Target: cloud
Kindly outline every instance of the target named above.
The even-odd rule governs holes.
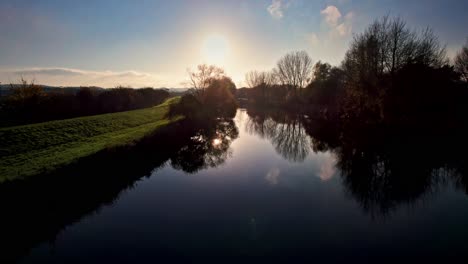
[[[345,36],[350,34],[351,32],[351,25],[344,23],[342,23],[336,27],[336,29],[337,33],[341,36]]]
[[[93,85],[105,87],[112,87],[118,85],[125,85],[138,87],[147,86],[153,86],[157,84],[158,80],[158,76],[149,73],[134,71],[123,71],[119,72],[115,71],[91,71],[79,69],[55,67],[44,67],[40,68],[35,68],[13,69],[0,70],[0,80],[5,83],[18,81],[17,80],[22,77],[29,80],[33,80],[37,83],[51,85],[70,86],[89,85]]]
[[[267,10],[273,18],[277,19],[281,19],[284,15],[284,9],[287,8],[287,4],[284,3],[283,0],[272,0],[272,4],[267,7]]]
[[[73,69],[59,68],[31,68],[29,69],[12,70],[11,72],[12,74],[24,76],[25,75],[44,75],[57,76],[55,75],[72,76],[83,75],[83,72],[78,70]]]
[[[345,15],[345,16],[342,23],[339,24],[336,28],[337,33],[341,36],[347,36],[351,34],[352,32],[352,21],[354,17],[354,13],[352,12],[350,12]]]
[[[340,11],[339,10],[336,6],[330,5],[331,6],[327,6],[324,10],[321,10],[321,13],[325,18],[326,23],[330,26],[333,27],[337,25],[339,20],[341,17],[342,16]]]
[[[324,9],[320,12],[323,17],[324,22],[326,23],[331,30],[329,34],[333,37],[344,37],[350,35],[352,31],[352,21],[354,17],[354,12],[349,12],[343,17],[341,13],[337,7],[332,5],[329,5]]]

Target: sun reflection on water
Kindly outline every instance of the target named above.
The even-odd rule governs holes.
[[[221,144],[222,142],[222,140],[218,138],[217,138],[215,139],[214,139],[212,144],[214,145],[212,146],[217,146]]]

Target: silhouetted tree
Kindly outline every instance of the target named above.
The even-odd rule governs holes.
[[[312,76],[312,71],[313,65],[312,60],[308,54],[304,51],[297,51],[289,53],[284,56],[277,62],[277,66],[274,72],[278,79],[281,84],[286,85],[296,94],[296,90],[300,88],[304,88],[310,80]]]
[[[467,41],[460,51],[457,54],[454,60],[455,70],[460,74],[462,79],[466,82],[468,82],[468,39]]]
[[[448,63],[445,54],[445,48],[441,46],[437,38],[430,29],[419,32],[411,31],[400,18],[391,19],[384,17],[370,25],[364,33],[356,35],[346,55],[342,65],[345,75],[346,98],[344,111],[347,115],[363,117],[367,120],[377,121],[384,118],[383,107],[383,102],[388,89],[392,89],[396,73],[408,65],[424,65],[428,67],[439,68]]]
[[[204,110],[216,116],[231,117],[234,117],[237,108],[237,104],[233,95],[231,91],[236,88],[236,87],[232,80],[228,77],[217,78],[210,79],[208,87],[205,90],[202,100],[203,105],[206,109]]]
[[[344,74],[340,68],[334,67],[327,63],[323,63],[320,61],[314,65],[314,77],[311,83],[306,87],[305,94],[309,103],[309,110],[312,108],[321,112],[323,116],[328,118],[332,116],[329,115],[337,116],[343,94]]]
[[[255,89],[253,96],[257,102],[262,102],[260,103],[266,104],[270,95],[270,91],[269,90],[274,83],[275,85],[275,75],[269,72],[250,71],[246,75],[245,79],[247,84],[251,89]]]
[[[174,114],[182,114],[190,117],[205,118],[234,116],[237,106],[233,93],[237,89],[231,78],[226,76],[223,69],[213,65],[207,65],[203,64],[198,66],[196,72],[188,71],[191,85],[194,87],[191,96],[185,95],[182,99],[181,103],[185,105],[174,106],[170,113]],[[193,109],[196,105],[201,106],[197,109]],[[195,111],[191,113],[184,111]]]
[[[203,96],[204,91],[209,86],[212,79],[217,79],[226,75],[223,69],[214,65],[201,64],[198,65],[196,70],[192,70],[188,69],[187,71],[189,76],[189,80],[187,84],[191,86],[196,96]]]
[[[41,97],[45,96],[45,94],[42,86],[34,84],[33,80],[29,84],[28,81],[22,78],[17,86],[11,85],[12,92],[9,98],[16,103],[22,106],[26,106],[29,104],[34,104],[38,103]]]

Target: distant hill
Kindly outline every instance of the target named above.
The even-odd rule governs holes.
[[[80,88],[80,86],[59,86],[39,85],[43,87],[45,92],[48,93],[67,93],[74,94],[78,92]],[[16,87],[20,85],[18,84],[0,84],[0,96],[6,96],[10,94],[11,94],[11,89]],[[165,89],[169,91],[171,93],[182,93],[186,92],[189,88],[170,88],[163,87],[159,88],[153,88],[156,89]],[[97,91],[102,91],[106,89],[110,89],[111,88],[106,88],[94,86],[92,86],[88,88],[90,88],[94,89]],[[145,87],[140,87],[143,88],[147,88]],[[134,88],[137,89],[141,89],[139,88]]]

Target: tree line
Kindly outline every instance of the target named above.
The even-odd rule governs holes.
[[[431,29],[413,30],[401,19],[387,16],[376,20],[362,33],[355,35],[340,65],[334,66],[320,60],[314,64],[312,58],[304,51],[290,52],[279,59],[275,67],[270,71],[251,71],[246,74],[245,81],[249,88],[237,89],[231,78],[227,76],[224,70],[214,65],[203,64],[192,70],[188,70],[187,86],[191,87],[190,91],[181,98],[181,103],[171,110],[172,114],[182,113],[189,117],[233,116],[238,104],[246,103],[261,106],[291,108],[318,118],[336,121],[342,123],[359,121],[370,124],[405,124],[419,127],[434,124],[454,127],[462,120],[468,122],[467,107],[464,101],[468,94],[468,41],[451,63],[448,58],[444,47]],[[36,122],[71,117],[122,111],[151,106],[161,102],[169,96],[168,91],[149,88],[141,89],[133,89],[121,87],[100,91],[90,88],[83,87],[75,94],[53,93],[44,93],[42,87],[23,80],[8,97],[0,102],[0,115],[3,124]]]
[[[355,35],[340,66],[336,66],[320,61],[314,64],[308,54],[304,51],[288,53],[280,59],[274,69],[266,72],[252,71],[247,73],[245,81],[249,88],[237,90],[237,95],[239,99],[255,105],[288,107],[308,113],[315,117],[339,121],[354,121],[377,124],[411,124],[417,126],[435,124],[453,125],[462,119],[466,121],[467,108],[464,101],[468,96],[468,41],[451,63],[446,54],[445,48],[431,29],[413,30],[401,19],[386,17],[376,20],[362,33]]]
[[[81,87],[76,93],[67,93],[63,91],[45,92],[43,86],[22,79],[19,84],[12,85],[11,89],[11,93],[0,101],[0,126],[6,126],[33,123],[61,119],[115,112],[132,110],[142,108],[150,107],[161,103],[171,95],[167,90],[161,89],[145,88],[137,89],[122,87],[118,87],[110,89],[98,89],[91,87]]]

